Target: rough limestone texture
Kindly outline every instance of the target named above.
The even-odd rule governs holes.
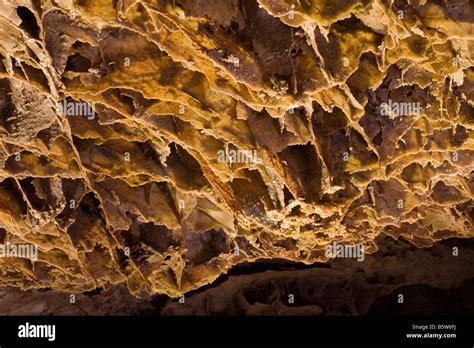
[[[75,303],[70,304],[70,295],[60,291],[35,289],[24,291],[17,288],[0,289],[0,313],[10,315],[158,315],[166,316],[197,315],[273,315],[352,316],[356,315],[373,316],[414,315],[474,315],[474,239],[467,240],[453,239],[436,243],[431,248],[417,248],[406,241],[396,240],[386,236],[377,238],[379,249],[376,253],[369,255],[363,264],[353,259],[334,259],[326,264],[305,265],[278,260],[244,263],[234,267],[229,273],[220,277],[211,285],[186,294],[184,303],[178,299],[172,299],[165,295],[145,295],[138,299],[129,292],[125,284],[117,284],[105,290],[96,290],[75,295]],[[459,247],[460,254],[453,258],[452,249],[455,245]],[[400,293],[404,295],[404,304],[398,303]],[[289,301],[291,295],[294,301]]]
[[[213,282],[239,263],[275,258],[308,264],[328,261],[327,246],[332,243],[361,244],[368,255],[378,251],[380,237],[402,240],[422,249],[449,238],[474,238],[474,24],[474,7],[471,0],[349,0],[0,0],[0,244],[34,244],[38,249],[38,260],[10,257],[0,258],[0,286],[32,291],[43,289],[74,293],[112,289],[138,297],[160,294],[175,298]],[[315,305],[309,312],[331,311]],[[194,312],[204,313],[206,309],[197,304]],[[227,292],[231,298],[233,286],[229,280]],[[270,310],[255,307],[252,314]],[[326,276],[320,271],[309,279]],[[403,269],[409,278],[413,267]],[[179,311],[170,305],[166,313]]]

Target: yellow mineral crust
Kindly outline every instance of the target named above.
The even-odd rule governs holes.
[[[0,286],[80,292],[126,283],[132,295],[161,293],[174,297],[206,285],[238,263],[275,258],[311,263],[328,261],[325,250],[330,243],[363,244],[367,254],[377,251],[376,237],[382,234],[407,240],[419,248],[447,238],[473,238],[474,150],[474,8],[472,1],[306,0],[0,0],[0,242],[4,249],[12,245],[33,245],[37,253],[34,258],[0,255]]]

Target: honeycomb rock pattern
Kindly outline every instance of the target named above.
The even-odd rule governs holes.
[[[277,258],[304,263],[327,262],[326,249],[331,243],[362,244],[367,255],[378,251],[376,238],[381,235],[405,240],[422,249],[447,238],[473,238],[474,102],[474,8],[469,0],[442,1],[322,0],[99,0],[0,0],[0,242],[12,244],[29,243],[39,248],[37,260],[10,257],[0,258],[0,286],[82,292],[124,284],[132,295],[165,294],[173,298],[211,283],[238,263]]]

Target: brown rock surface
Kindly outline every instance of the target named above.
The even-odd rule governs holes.
[[[78,293],[103,289],[145,297],[160,293],[172,297],[206,286],[239,263],[275,258],[307,264],[327,262],[326,247],[333,242],[364,245],[366,254],[380,249],[379,236],[391,236],[423,249],[448,238],[473,238],[474,100],[474,9],[471,1],[292,0],[133,1],[89,0],[0,0],[0,243],[29,243],[39,247],[38,259],[0,258],[1,286],[33,291],[41,289]],[[331,310],[314,305],[314,313]],[[320,269],[314,277],[326,277]],[[255,314],[269,310],[256,308]]]
[[[379,251],[368,256],[364,263],[346,259],[336,259],[326,264],[305,265],[281,260],[262,260],[255,263],[244,263],[233,268],[228,274],[220,276],[216,282],[195,291],[186,294],[184,303],[178,299],[172,299],[165,295],[145,295],[138,299],[131,295],[124,284],[115,285],[106,290],[99,289],[75,295],[75,303],[71,303],[69,293],[52,290],[34,290],[22,291],[16,288],[0,288],[0,313],[11,315],[194,315],[310,315],[315,316],[352,315],[474,315],[474,240],[464,241],[457,239],[435,243],[433,247],[420,249],[406,242],[402,242],[386,237],[378,237]],[[461,245],[458,256],[453,258],[452,247]],[[403,306],[398,303],[398,294],[405,296]],[[289,302],[290,295],[294,295],[294,301]]]

